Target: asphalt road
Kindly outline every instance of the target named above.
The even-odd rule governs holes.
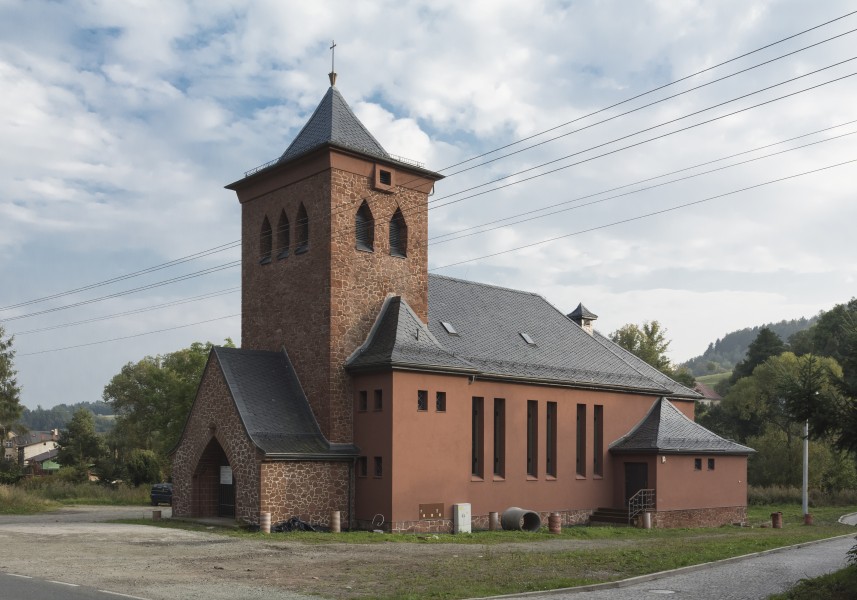
[[[772,594],[784,592],[801,579],[815,577],[843,568],[846,564],[846,552],[856,543],[853,535],[799,547],[775,551],[738,560],[734,560],[681,570],[651,579],[647,580],[611,588],[560,591],[503,596],[503,598],[525,598],[529,600],[634,600],[662,598],[705,600],[763,600]]]
[[[44,580],[25,576],[0,573],[0,600],[117,600],[123,598],[129,599],[135,597],[113,592],[93,589],[66,582]]]

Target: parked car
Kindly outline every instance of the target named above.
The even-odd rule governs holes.
[[[162,503],[170,505],[172,504],[172,495],[173,483],[159,483],[152,486],[150,494],[152,506],[156,506]]]

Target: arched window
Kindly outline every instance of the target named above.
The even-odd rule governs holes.
[[[355,227],[356,247],[361,250],[368,251],[374,251],[374,219],[367,203],[364,200],[356,214],[355,221]]]
[[[271,262],[272,246],[272,229],[269,221],[266,215],[263,221],[260,234],[260,264],[266,264]]]
[[[308,249],[309,235],[309,225],[307,212],[302,202],[298,208],[296,227],[296,244],[295,253],[300,254],[306,252]]]
[[[282,211],[279,219],[277,231],[277,246],[278,258],[284,258],[288,256],[290,244],[290,225],[287,217],[285,211]]]
[[[401,211],[398,207],[390,220],[389,232],[390,250],[390,254],[394,256],[407,257],[407,226]]]

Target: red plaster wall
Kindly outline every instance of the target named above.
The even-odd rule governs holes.
[[[233,470],[233,476],[236,487],[235,510],[236,519],[248,522],[257,522],[259,506],[259,474],[260,454],[248,437],[235,407],[215,354],[210,354],[194,404],[191,409],[183,436],[173,456],[172,476],[174,484],[173,491],[173,514],[177,516],[198,516],[192,503],[192,491],[193,477],[204,451],[212,438],[216,438],[223,449]],[[198,505],[197,510],[210,510],[210,507]]]
[[[702,455],[667,455],[665,464],[657,460],[657,511],[679,510],[689,508],[705,508],[747,506],[747,456],[738,456]],[[702,458],[702,469],[698,471],[694,470],[694,458]],[[715,459],[715,470],[707,471],[707,461],[710,457]]]
[[[353,383],[354,393],[353,402],[355,443],[367,460],[368,476],[362,477],[355,471],[355,518],[359,521],[370,523],[376,514],[384,515],[385,522],[392,518],[393,470],[392,433],[393,398],[393,378],[392,373],[381,374],[355,376]],[[384,468],[384,475],[378,479],[373,473],[373,460],[376,455],[382,457]],[[358,409],[358,397],[361,390],[367,391],[368,403],[367,411],[361,413]],[[377,388],[382,391],[383,407],[381,411],[374,411],[374,392]]]

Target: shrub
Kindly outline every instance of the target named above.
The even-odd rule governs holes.
[[[773,485],[775,486],[748,486],[748,504],[753,505],[802,504],[802,491],[799,487]],[[809,490],[809,505],[813,507],[818,506],[845,506],[857,504],[857,489],[852,489],[833,491],[826,491],[814,489]]]
[[[134,449],[129,455],[125,465],[131,483],[136,487],[142,484],[149,484],[161,481],[161,471],[160,462],[155,452],[150,450]]]

